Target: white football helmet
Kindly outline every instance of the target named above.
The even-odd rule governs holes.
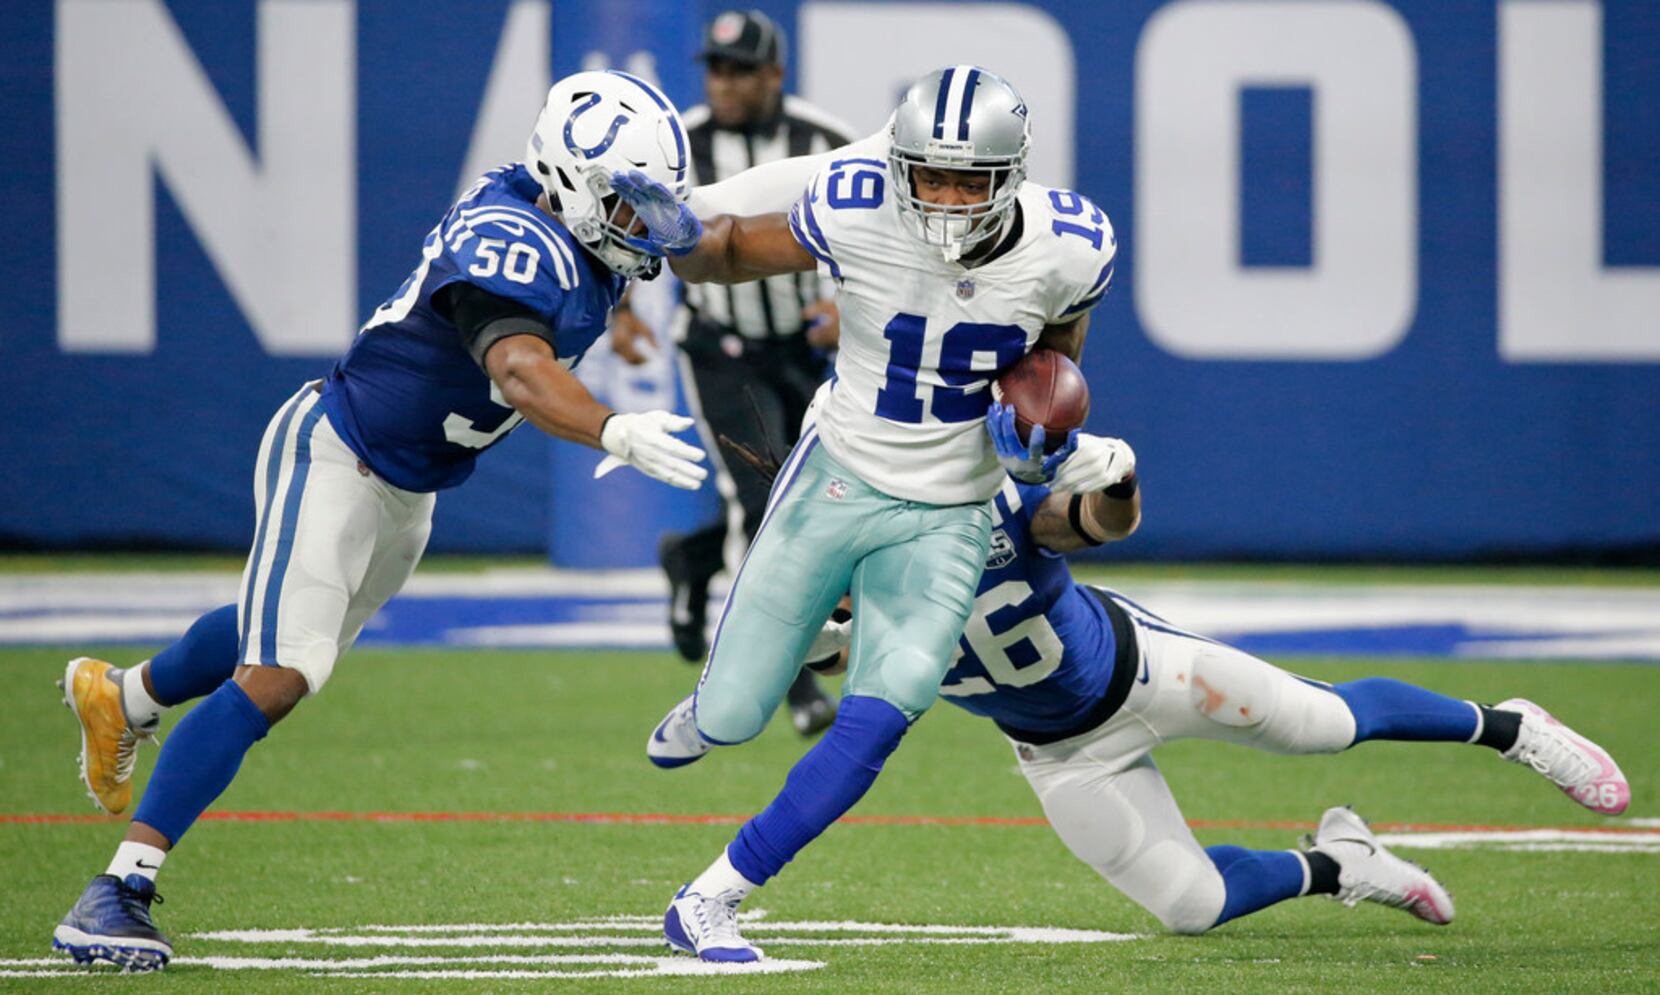
[[[685,128],[675,107],[658,88],[632,75],[616,70],[580,72],[563,78],[551,88],[527,145],[526,160],[566,227],[611,270],[626,277],[654,277],[662,260],[627,246],[628,232],[614,221],[623,201],[610,191],[612,172],[637,170],[663,185],[683,201],[689,192],[688,147]]]

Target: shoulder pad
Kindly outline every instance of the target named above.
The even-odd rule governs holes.
[[[572,246],[555,230],[553,220],[528,209],[498,203],[478,206],[459,211],[444,232],[445,247],[469,281],[488,286],[488,281],[497,279],[522,286],[533,285],[543,278],[561,290],[573,290],[580,284],[580,272]]]

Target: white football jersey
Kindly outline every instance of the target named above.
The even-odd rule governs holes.
[[[1005,476],[983,423],[993,377],[1033,348],[1045,326],[1069,321],[1088,311],[1108,289],[1117,245],[1107,216],[1081,195],[1026,182],[1019,191],[1019,234],[987,262],[970,268],[947,260],[906,231],[888,190],[892,179],[885,159],[859,156],[837,159],[815,176],[789,216],[793,234],[838,284],[841,336],[834,377],[818,396],[816,416],[821,438],[831,455],[871,485],[897,498],[942,505],[990,500]]]

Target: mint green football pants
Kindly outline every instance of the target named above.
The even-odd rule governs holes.
[[[843,594],[851,592],[853,603],[852,646],[842,694],[875,697],[891,703],[913,721],[932,705],[971,609],[990,544],[991,512],[987,503],[941,506],[897,499],[874,489],[833,459],[812,430],[800,440],[775,481],[767,512],[728,595],[696,694],[695,725],[706,738],[726,745],[759,735],[801,666],[805,652]]]

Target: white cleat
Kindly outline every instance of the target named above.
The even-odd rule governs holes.
[[[686,765],[699,759],[715,745],[698,731],[695,722],[695,695],[687,697],[675,705],[653,731],[647,742],[647,754],[652,763],[663,768],[673,768]]]
[[[690,883],[681,889],[671,901],[664,918],[664,936],[671,948],[693,954],[703,961],[727,963],[746,963],[761,960],[762,952],[742,937],[738,929],[737,910],[743,896],[734,890],[711,896],[689,891]]]
[[[1330,808],[1324,813],[1314,836],[1307,841],[1312,847],[1330,857],[1339,864],[1339,892],[1334,897],[1348,907],[1367,901],[1405,910],[1425,921],[1439,925],[1449,924],[1454,916],[1454,906],[1449,894],[1425,869],[1390,852],[1379,842],[1365,821],[1348,806]]]
[[[1510,750],[1501,755],[1507,760],[1528,766],[1554,783],[1567,795],[1586,808],[1604,815],[1618,815],[1625,811],[1630,802],[1630,788],[1627,779],[1606,751],[1557,720],[1541,707],[1525,699],[1513,698],[1492,707],[1499,710],[1518,712],[1522,717],[1517,740]]]

